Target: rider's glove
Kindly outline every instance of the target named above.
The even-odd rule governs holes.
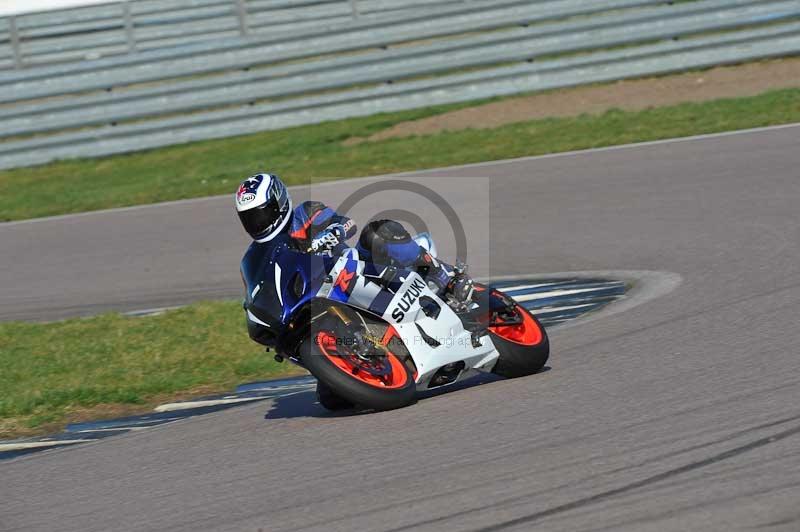
[[[339,242],[345,242],[347,234],[346,227],[342,224],[336,223],[338,224],[333,224],[327,227],[326,230],[332,232],[337,238]]]
[[[344,238],[346,234],[344,227],[340,224],[333,224],[327,228],[313,239],[308,250],[314,252],[328,251],[336,247]]]

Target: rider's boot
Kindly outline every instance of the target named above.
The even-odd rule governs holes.
[[[426,254],[423,259],[426,267],[425,277],[430,288],[436,292],[453,308],[457,311],[463,311],[467,309],[472,299],[474,289],[472,280],[467,274],[467,266],[459,262],[452,269]]]
[[[453,275],[445,290],[445,296],[456,310],[463,311],[467,310],[471,302],[474,291],[474,283],[471,277],[467,276],[467,266],[458,261],[453,270]]]

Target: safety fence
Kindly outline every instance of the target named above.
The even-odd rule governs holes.
[[[266,32],[97,60],[0,73],[0,168],[37,164],[63,158],[100,156],[385,112],[736,63],[749,60],[792,55],[800,52],[800,0],[703,0],[675,3],[658,0],[549,0],[545,1],[461,0],[457,2],[429,2],[393,12],[392,16],[356,17],[337,27],[313,25],[285,32]],[[374,0],[387,10],[391,0]]]
[[[0,18],[0,69],[19,69],[48,64],[96,59],[151,50],[278,31],[282,32],[324,27],[336,28],[353,20],[395,16],[399,12],[423,9],[432,6],[463,3],[467,0],[165,0],[119,0],[105,4],[18,15]]]

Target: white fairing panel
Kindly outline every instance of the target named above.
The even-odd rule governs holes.
[[[418,371],[417,384],[419,389],[424,389],[437,370],[443,366],[461,361],[465,363],[466,369],[460,378],[475,370],[490,371],[499,356],[489,336],[482,336],[477,347],[473,345],[471,333],[464,329],[462,322],[452,309],[432,291],[418,274],[412,273],[405,279],[401,288],[390,303],[382,318],[394,327],[406,345],[416,365]],[[420,305],[420,298],[428,297],[439,305],[440,311],[436,318],[426,316]],[[440,344],[435,347],[430,345],[418,328],[423,330],[427,336]]]
[[[463,361],[466,368],[456,380],[460,380],[476,371],[491,371],[500,355],[488,335],[481,337],[477,346],[473,345],[471,332],[464,329],[461,320],[447,303],[437,296],[418,273],[408,272],[407,277],[399,279],[402,283],[381,317],[385,322],[394,327],[409,351],[417,369],[417,389],[426,389],[431,379],[438,370],[446,365]],[[363,277],[364,267],[355,250],[349,250],[344,252],[330,271],[327,279],[317,293],[318,297],[331,298],[339,276],[349,265],[349,271],[355,270],[356,275],[350,288],[347,304],[357,308],[368,309],[384,289],[380,285]],[[428,298],[439,306],[438,316],[428,317],[420,305],[420,300]],[[426,338],[435,340],[440,345],[431,347]]]

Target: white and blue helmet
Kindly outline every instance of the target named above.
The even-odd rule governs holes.
[[[253,239],[260,243],[269,241],[282,232],[289,222],[292,215],[292,203],[291,198],[285,185],[278,176],[269,174],[257,174],[250,177],[241,184],[236,194],[235,202],[238,215],[244,228]]]

